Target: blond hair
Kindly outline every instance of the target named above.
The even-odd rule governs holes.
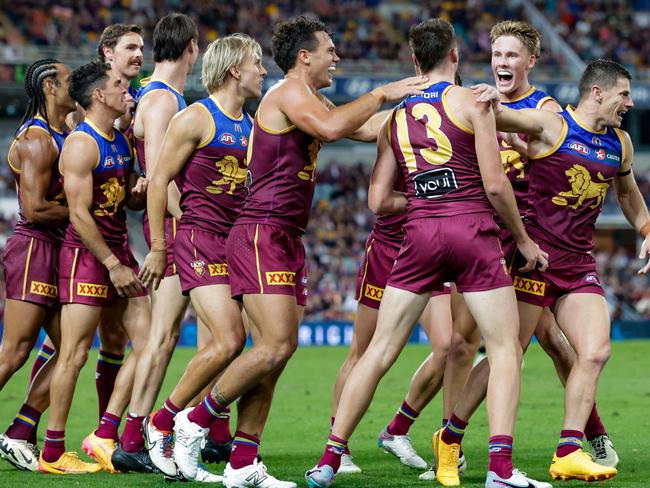
[[[539,32],[527,23],[522,21],[509,21],[503,21],[493,26],[490,32],[491,43],[495,42],[497,38],[504,36],[512,36],[518,39],[526,47],[530,54],[539,57],[541,52],[541,36]]]
[[[218,39],[210,43],[203,57],[201,79],[202,83],[209,93],[222,86],[226,81],[229,70],[233,67],[241,65],[247,58],[256,56],[262,59],[262,50],[260,44],[246,34],[237,33]]]

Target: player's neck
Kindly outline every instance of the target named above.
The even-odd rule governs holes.
[[[307,70],[307,69],[299,65],[294,68],[288,71],[286,75],[285,74],[285,79],[296,79],[301,81],[305,83],[312,92],[312,93],[316,94],[320,88],[316,84],[311,78]]]
[[[500,100],[504,102],[509,102],[514,101],[520,98],[531,89],[531,86],[527,79],[525,82],[520,85],[514,90],[508,94],[500,93]]]
[[[221,108],[225,111],[227,115],[233,118],[241,118],[243,106],[245,100],[243,96],[238,93],[236,85],[229,84],[210,93],[210,96],[217,101]]]
[[[598,112],[598,106],[589,100],[578,103],[578,105],[573,112],[576,118],[585,126],[590,130],[594,132],[600,132],[607,128],[607,127]]]
[[[57,106],[55,102],[48,99],[46,103],[47,116],[49,124],[52,128],[60,132],[64,131],[67,128],[66,123],[66,116],[70,111]],[[41,116],[44,114],[40,114]]]
[[[151,80],[158,80],[163,81],[182,94],[184,90],[184,88],[187,78],[187,68],[184,62],[180,61],[175,61],[173,62],[167,61],[156,63],[154,70],[151,76]]]
[[[113,111],[109,110],[102,106],[97,107],[91,107],[86,113],[85,120],[89,122],[97,128],[101,132],[109,136],[113,135],[113,131],[115,120],[124,114],[117,114]]]
[[[416,73],[420,70],[416,70],[415,74],[427,76],[429,83],[434,84],[442,82],[448,82],[454,85],[455,81],[455,65],[449,64],[423,73]]]

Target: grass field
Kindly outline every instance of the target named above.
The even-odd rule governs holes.
[[[328,428],[332,382],[346,352],[343,348],[306,348],[298,351],[287,368],[277,388],[275,401],[263,439],[261,453],[271,473],[281,478],[294,480],[304,487],[303,473],[319,459]],[[603,375],[598,400],[600,414],[620,455],[619,476],[604,485],[612,487],[650,487],[650,382],[648,378],[650,342],[615,342],[612,357]],[[381,385],[371,407],[350,443],[355,460],[364,470],[363,474],[338,477],[336,487],[414,487],[432,485],[417,479],[417,472],[404,467],[376,447],[376,435],[390,419],[403,399],[412,373],[428,352],[424,346],[409,346]],[[549,480],[547,470],[561,426],[563,398],[562,391],[551,363],[538,346],[532,346],[526,358],[523,373],[522,401],[515,440],[515,464],[535,478]],[[104,473],[79,477],[57,477],[16,471],[4,461],[0,461],[0,487],[34,486],[76,486],[91,487],[166,486],[161,476],[143,475],[111,475]],[[68,426],[67,448],[81,452],[80,441],[96,426],[97,418],[93,360],[89,361],[80,379]],[[483,487],[487,461],[487,427],[484,407],[478,411],[468,429],[464,448],[470,467],[462,481],[464,487]],[[430,434],[441,422],[441,401],[438,397],[422,414],[411,430],[414,446],[423,457],[430,459]],[[21,402],[30,368],[26,365],[0,394],[0,417],[7,425]],[[189,349],[180,349],[175,353],[162,394],[167,394],[193,352]],[[588,485],[580,482],[563,482],[554,485],[576,487]],[[221,472],[222,466],[213,464],[212,471]],[[41,424],[41,436],[45,427],[45,417]]]

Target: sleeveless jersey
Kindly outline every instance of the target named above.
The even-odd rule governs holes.
[[[49,185],[45,195],[45,200],[66,206],[66,201],[59,169],[59,159],[64,140],[68,133],[59,131],[48,125],[44,118],[39,115],[23,123],[18,130],[9,150],[10,155],[11,149],[18,138],[28,130],[33,131],[43,131],[51,135],[59,153],[51,167],[51,175]],[[19,209],[17,222],[15,228],[15,233],[51,242],[61,242],[65,233],[65,224],[57,228],[31,223],[26,219],[22,206],[20,182],[22,171],[13,165],[8,155],[7,161],[12,171],[17,189]]]
[[[94,140],[99,150],[99,156],[95,167],[92,172],[93,180],[93,199],[90,212],[100,233],[108,245],[112,248],[124,245],[127,240],[127,232],[125,207],[126,187],[129,175],[133,169],[134,157],[132,148],[128,140],[122,132],[114,129],[112,137],[103,133],[98,129],[90,121],[86,120],[77,127],[72,133],[82,133]],[[72,225],[68,225],[64,244],[77,247],[85,245]]]
[[[401,246],[404,236],[403,227],[407,220],[407,212],[400,214],[395,214],[379,215],[371,232],[371,237],[383,243],[397,247]],[[400,174],[394,186],[394,191],[406,192],[406,187],[401,174]]]
[[[214,98],[208,97],[195,103],[209,112],[212,126],[212,135],[208,142],[196,148],[176,179],[181,195],[180,205],[183,213],[179,227],[197,227],[209,232],[228,233],[239,213],[247,193],[246,182],[247,174],[246,157],[252,125],[252,119],[245,111],[240,118],[234,118],[223,109]]]
[[[447,82],[439,82],[427,88],[423,94],[407,98],[394,109],[389,124],[389,140],[406,182],[408,199],[408,219],[444,216],[490,211],[492,210],[484,190],[477,159],[473,131],[456,120],[446,107],[446,94],[453,85]]]
[[[499,144],[501,160],[505,171],[512,185],[520,214],[524,214],[529,205],[528,194],[529,183],[528,170],[528,163],[526,155],[522,155],[506,143],[502,136],[502,133],[498,132],[497,136]],[[540,109],[544,103],[554,99],[544,92],[533,87],[519,98],[515,100],[507,102],[501,102],[504,106],[516,110],[532,108],[533,109]],[[523,141],[527,141],[527,134],[518,134]],[[501,225],[502,221],[495,212],[495,220]]]
[[[317,158],[322,142],[299,129],[294,125],[280,132],[265,128],[259,123],[259,109],[254,123],[248,150],[247,163],[251,182],[248,195],[237,222],[248,224],[269,224],[278,226],[289,232],[302,235],[308,222],[315,186]]]
[[[552,245],[572,252],[587,253],[593,249],[593,232],[596,220],[601,210],[607,190],[615,177],[625,156],[621,130],[614,128],[608,128],[600,132],[590,130],[576,118],[573,110],[570,106],[560,114],[563,119],[563,132],[558,142],[548,153],[531,158],[529,191],[531,204],[527,228],[530,234],[536,236]]]
[[[140,101],[149,93],[156,90],[165,90],[171,92],[176,97],[178,104],[178,111],[188,107],[182,94],[170,85],[161,80],[153,80],[146,78],[141,81],[141,86],[136,95],[136,108]],[[136,151],[140,168],[144,175],[146,173],[145,141],[143,137],[142,139],[135,137]]]

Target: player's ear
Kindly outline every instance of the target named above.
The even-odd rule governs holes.
[[[452,63],[458,63],[459,59],[459,53],[457,45],[450,50],[450,59]]]
[[[601,87],[597,85],[593,85],[591,89],[591,93],[594,99],[599,103],[601,103],[603,99],[602,91]]]
[[[240,72],[239,67],[237,66],[232,66],[229,70],[230,75],[236,80],[239,80],[241,75]]]
[[[307,65],[310,65],[311,59],[311,53],[309,50],[305,49],[300,49],[297,56],[298,60]]]
[[[529,57],[528,66],[528,70],[530,70],[535,66],[537,58],[535,55],[530,55]]]

